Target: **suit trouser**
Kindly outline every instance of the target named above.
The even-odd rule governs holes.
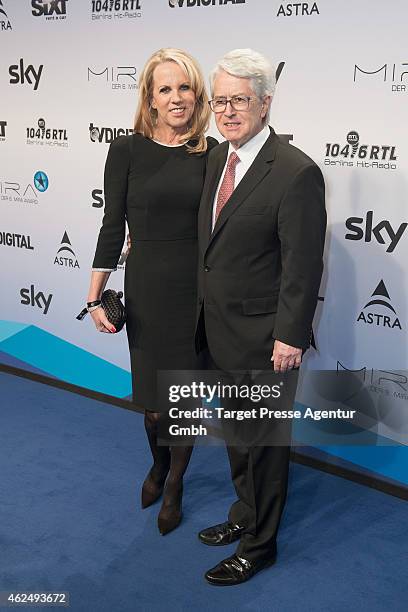
[[[245,527],[236,553],[252,561],[265,557],[273,557],[276,553],[276,538],[287,495],[291,429],[292,423],[290,419],[270,423],[269,429],[265,429],[265,424],[256,420],[242,421],[223,419],[222,425],[229,458],[232,479],[238,499],[231,506],[228,517],[230,521]],[[250,409],[256,405],[249,400],[235,399],[223,402],[225,409]],[[297,383],[297,372],[292,372],[295,382],[291,389],[293,393]],[[266,373],[263,382],[272,377],[273,373]],[[218,369],[211,358],[210,369]],[[258,430],[263,427],[263,432]],[[267,442],[262,445],[262,440]]]

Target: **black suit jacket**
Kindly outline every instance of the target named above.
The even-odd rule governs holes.
[[[247,172],[220,213],[212,233],[211,228],[213,200],[228,153],[228,142],[221,143],[210,152],[198,218],[199,246],[199,279],[196,348],[198,352],[208,345],[213,360],[221,369],[268,369],[275,339],[306,350],[310,343],[311,329],[322,273],[326,218],[323,176],[318,166],[305,154],[294,146],[283,143],[271,128],[271,134]]]

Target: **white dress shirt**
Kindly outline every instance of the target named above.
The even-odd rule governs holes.
[[[212,213],[212,232],[214,228],[217,200],[220,187],[224,178],[228,159],[231,153],[235,151],[241,161],[236,164],[234,190],[246,173],[254,161],[256,157],[270,135],[270,130],[268,125],[265,125],[263,129],[247,142],[239,148],[235,150],[231,143],[229,145],[227,158],[215,195]]]

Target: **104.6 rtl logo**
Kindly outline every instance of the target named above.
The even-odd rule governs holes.
[[[387,144],[367,144],[361,141],[358,132],[354,131],[350,131],[343,142],[334,143],[330,142],[326,143],[324,165],[332,166],[366,168],[388,170],[395,170],[397,167],[397,161],[396,146]]]

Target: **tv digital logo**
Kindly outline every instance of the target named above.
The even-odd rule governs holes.
[[[90,123],[89,130],[90,140],[93,142],[99,142],[110,143],[116,138],[121,135],[129,135],[133,134],[133,128],[119,128],[101,127],[97,127],[92,123]]]
[[[373,82],[378,83],[384,83],[387,85],[391,85],[391,91],[397,93],[408,93],[408,87],[406,83],[408,82],[408,62],[403,62],[399,63],[386,63],[379,67],[372,70],[366,69],[354,64],[354,71],[353,82],[359,84],[363,82],[365,84]]]
[[[12,28],[11,23],[5,10],[3,1],[1,0],[0,1],[0,31],[12,30]]]
[[[69,0],[32,0],[31,4],[32,8],[32,16],[37,17],[45,16],[46,20],[61,20],[66,19],[66,5]]]
[[[33,86],[35,92],[38,88],[43,69],[44,65],[40,65],[38,69],[34,68],[34,66],[30,64],[25,68],[23,58],[20,57],[19,64],[9,66],[10,84],[19,84],[23,85],[26,83]]]
[[[364,239],[365,242],[370,242],[374,239],[380,244],[387,245],[386,252],[391,254],[398,244],[408,225],[408,223],[401,223],[396,231],[388,220],[383,220],[374,225],[374,211],[368,211],[365,218],[357,217],[351,217],[347,219],[345,223],[346,227],[350,232],[345,234],[345,239],[357,241]]]
[[[350,131],[347,135],[343,143],[334,143],[330,142],[326,143],[326,147],[324,164],[329,166],[365,168],[385,170],[393,170],[397,169],[396,145],[381,144],[369,145],[361,143],[358,131]]]
[[[5,246],[16,248],[23,248],[29,250],[34,250],[34,248],[31,244],[31,235],[26,235],[6,232],[0,231],[0,245]]]
[[[246,0],[169,0],[169,6],[172,8],[178,7],[183,8],[188,8],[204,6],[209,6],[232,5],[245,4]]]
[[[316,14],[320,14],[317,2],[306,2],[292,3],[287,2],[281,4],[279,8],[276,16],[278,17],[282,16],[286,17],[299,16],[310,16]]]

